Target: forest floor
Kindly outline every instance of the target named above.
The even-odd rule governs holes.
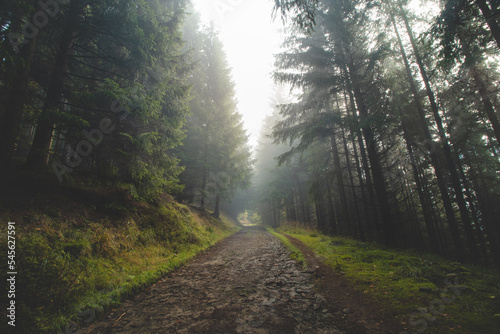
[[[360,293],[351,288],[345,279],[326,266],[298,240],[290,239],[305,255],[310,268],[305,269],[289,257],[290,253],[277,238],[258,226],[248,226],[197,257],[185,266],[170,273],[155,285],[123,303],[121,307],[113,310],[80,332],[89,334],[120,333],[319,333],[397,333],[389,315],[380,313],[380,308]]]

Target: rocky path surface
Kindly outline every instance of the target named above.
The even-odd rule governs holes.
[[[243,230],[228,238],[180,269],[170,274],[150,289],[139,294],[111,313],[81,332],[86,334],[121,333],[288,333],[326,333],[330,334],[345,333],[336,326],[335,314],[340,312],[333,309],[322,294],[318,292],[311,274],[303,271],[289,256],[288,252],[279,240],[260,227],[245,227]]]

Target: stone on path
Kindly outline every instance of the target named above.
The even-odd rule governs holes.
[[[147,291],[142,292],[103,319],[82,330],[81,333],[95,334],[114,333],[272,333],[279,334],[306,333],[320,333],[337,334],[344,333],[335,326],[332,313],[336,310],[329,310],[324,297],[316,291],[311,274],[302,271],[295,261],[291,260],[288,252],[279,240],[260,227],[245,227],[243,230],[228,238],[180,269],[171,273],[160,282]]]

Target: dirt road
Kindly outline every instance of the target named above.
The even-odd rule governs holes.
[[[182,268],[170,274],[152,288],[137,295],[121,307],[81,332],[90,334],[105,333],[286,333],[347,333],[338,328],[339,323],[336,319],[344,318],[343,311],[334,308],[318,290],[312,274],[305,272],[294,261],[289,258],[289,254],[279,240],[260,227],[247,227],[220,243]],[[374,333],[378,331],[362,331]]]

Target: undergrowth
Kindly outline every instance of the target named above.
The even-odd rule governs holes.
[[[72,333],[81,326],[87,325],[104,312],[118,305],[124,299],[156,282],[168,272],[178,267],[196,254],[239,229],[227,218],[219,220],[204,212],[193,212],[186,206],[171,201],[159,206],[146,206],[139,214],[131,215],[119,221],[109,221],[105,218],[87,218],[82,221],[69,221],[55,214],[51,215],[29,213],[30,217],[23,219],[30,224],[17,224],[16,259],[18,273],[16,284],[16,331],[22,333]],[[6,223],[1,228],[1,253],[6,254]],[[5,283],[7,269],[3,261],[1,278]],[[1,332],[6,333],[13,328],[0,328]],[[1,308],[7,307],[2,301]]]
[[[362,242],[346,238],[325,236],[314,230],[300,228],[296,226],[284,226],[277,230],[299,239],[324,259],[325,263],[337,272],[346,276],[353,286],[379,302],[396,315],[405,333],[498,333],[500,326],[500,271],[468,265],[449,261],[434,255],[419,253],[415,251],[407,251],[388,249],[378,244]]]

